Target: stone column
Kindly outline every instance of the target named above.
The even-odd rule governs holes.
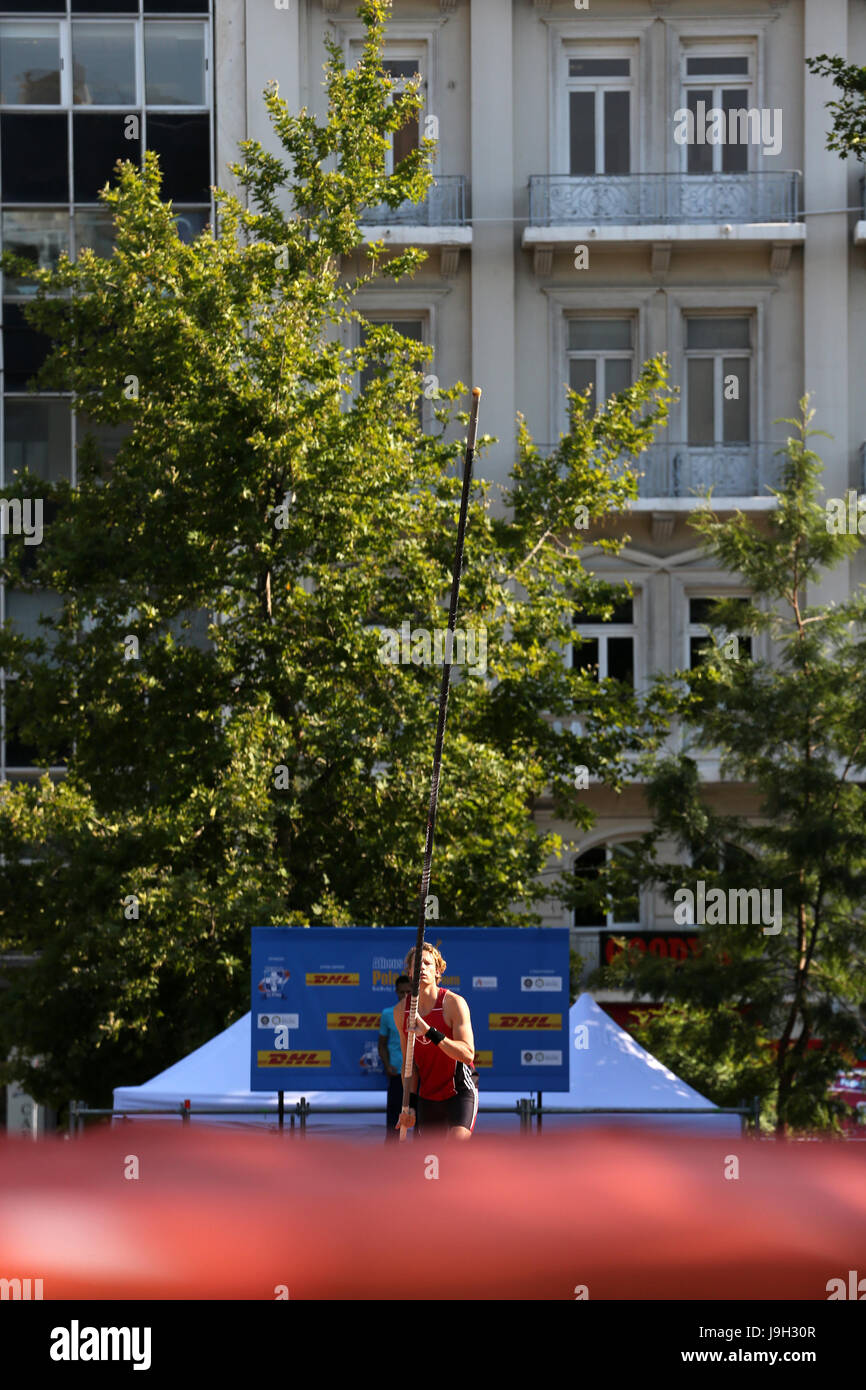
[[[471,117],[471,193],[474,224],[471,272],[472,352],[472,379],[467,386],[482,386],[481,431],[497,435],[500,442],[486,456],[482,466],[485,476],[504,483],[513,463],[516,422],[515,267],[513,95],[513,24],[511,0],[473,0],[470,13],[471,35],[470,67]]]
[[[284,160],[287,156],[274,132],[264,103],[263,89],[274,78],[279,84],[279,95],[287,102],[290,113],[296,114],[303,104],[301,89],[302,63],[302,36],[306,6],[299,3],[289,3],[284,9],[258,0],[245,0],[247,13],[246,76],[246,138],[258,139],[266,149]],[[287,214],[291,206],[287,193],[280,194],[280,205]],[[324,107],[324,93],[318,107]]]
[[[239,142],[247,136],[247,85],[246,81],[247,47],[246,0],[223,0],[214,17],[214,71],[213,75],[215,142],[215,165],[214,182],[226,191],[241,197],[242,190],[227,165],[240,159]]]
[[[840,212],[808,217],[803,264],[803,381],[816,413],[812,426],[826,430],[834,439],[816,438],[813,446],[824,462],[825,495],[844,498],[849,482],[848,395],[849,355],[848,351],[849,239],[847,214]],[[830,79],[818,78],[804,67],[804,202],[806,210],[844,208],[848,202],[848,175],[845,161],[825,148],[831,117],[824,103],[839,96]],[[848,59],[847,0],[805,0],[804,27],[804,58],[826,53]],[[807,593],[809,603],[846,600],[850,592],[849,562],[844,562]],[[797,362],[791,361],[791,376],[796,380]],[[792,148],[783,134],[783,151]],[[793,400],[790,414],[797,414]]]

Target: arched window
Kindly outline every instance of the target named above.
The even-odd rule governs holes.
[[[607,908],[574,908],[574,928],[593,929],[604,929],[616,926],[631,927],[640,927],[640,898],[639,885],[635,884],[632,890],[607,903]],[[576,884],[587,883],[598,879],[602,866],[616,858],[619,849],[618,845],[601,844],[585,851],[576,858],[573,871]]]

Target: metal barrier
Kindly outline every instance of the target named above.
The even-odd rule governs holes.
[[[760,1105],[757,1097],[752,1104],[733,1107],[577,1107],[544,1105],[540,1091],[537,1099],[523,1097],[512,1106],[486,1106],[483,1115],[506,1114],[518,1117],[520,1133],[531,1133],[533,1117],[537,1120],[536,1133],[542,1132],[543,1115],[596,1115],[600,1116],[631,1115],[740,1115],[741,1129],[745,1133],[747,1119],[751,1120],[757,1133],[760,1121]],[[188,1124],[192,1116],[219,1115],[225,1119],[237,1115],[259,1115],[276,1119],[280,1131],[284,1130],[286,1110],[283,1097],[280,1092],[277,1110],[253,1106],[236,1108],[230,1111],[196,1107],[194,1112],[190,1101],[186,1100],[175,1107],[128,1111],[87,1107],[78,1101],[70,1101],[68,1127],[70,1136],[83,1132],[85,1118],[99,1116],[120,1119],[126,1122],[134,1118],[161,1116],[180,1117],[183,1124]],[[305,1136],[308,1117],[317,1113],[330,1115],[368,1115],[373,1123],[384,1119],[384,1112],[360,1106],[341,1106],[317,1112],[303,1095],[288,1114],[290,1132],[294,1132],[297,1117],[299,1137]]]

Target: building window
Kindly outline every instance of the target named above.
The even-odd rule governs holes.
[[[582,395],[591,386],[590,408],[592,412],[611,396],[626,389],[633,384],[634,326],[632,318],[593,318],[573,316],[566,319],[566,347],[568,381],[571,389]]]
[[[752,106],[752,57],[745,53],[700,53],[689,51],[683,55],[682,79],[683,89],[682,106],[689,110],[695,123],[695,133],[707,131],[707,112],[716,109],[724,112],[726,134],[730,136],[729,113]],[[713,144],[699,138],[684,146],[687,173],[693,174],[735,174],[747,172],[749,165],[749,143],[727,139]]]
[[[399,318],[387,315],[372,314],[366,315],[368,324],[387,324],[404,337],[420,343],[428,342],[428,323],[425,315],[415,315]],[[365,391],[370,383],[387,370],[386,353],[382,359],[372,360],[359,372],[359,387],[361,392]],[[362,322],[359,326],[358,343],[362,348],[368,340],[368,326]],[[419,427],[423,427],[423,394],[419,381],[419,394],[417,408]]]
[[[132,24],[120,22],[74,22],[72,26],[72,61],[73,105],[134,105],[136,101],[135,43],[135,28]]]
[[[32,261],[36,268],[56,269],[61,252],[69,252],[69,217],[67,212],[50,210],[43,211],[27,209],[26,211],[7,211],[2,214],[2,240],[4,249]],[[35,297],[38,287],[31,282],[7,274],[4,278],[4,297]]]
[[[199,208],[197,209],[185,209],[174,216],[174,220],[180,241],[186,244],[190,244],[203,232],[209,220],[209,214],[205,209]]]
[[[392,79],[392,98],[399,95],[416,76],[423,77],[420,92],[422,100],[426,99],[426,83],[424,79],[424,63],[419,49],[417,56],[407,57],[386,56],[383,60],[383,67]],[[417,117],[408,121],[401,129],[393,133],[391,144],[386,155],[386,171],[390,176],[398,164],[409,154],[419,148],[424,116],[423,106]],[[395,50],[388,49],[389,56]]]
[[[69,22],[0,22],[0,104],[9,107],[55,106],[174,107],[201,107],[207,104],[207,26],[203,20],[145,20],[104,19],[74,19]]]
[[[116,180],[115,164],[119,160],[130,160],[138,167],[141,161],[140,138],[134,135],[128,139],[127,118],[122,113],[92,114],[74,114],[73,122],[74,198],[76,202],[97,201],[99,191],[105,184]]]
[[[202,203],[210,199],[210,120],[207,114],[164,114],[159,116],[151,115],[147,121],[147,146],[158,154],[163,175],[161,195],[164,201]]]
[[[46,359],[50,346],[50,337],[26,323],[20,304],[13,301],[3,301],[3,314],[4,383],[6,390],[25,390]]]
[[[599,929],[615,927],[640,927],[640,898],[639,885],[634,885],[632,891],[609,901],[606,909],[589,907],[574,908],[574,928]],[[576,858],[573,871],[576,886],[589,886],[598,881],[602,867],[617,859],[618,846],[600,845],[588,850]]]
[[[420,77],[419,95],[421,99],[421,106],[417,116],[407,121],[402,128],[390,134],[385,153],[384,168],[387,176],[391,176],[396,166],[411,153],[418,149],[425,132],[425,117],[430,104],[429,79],[430,64],[427,41],[394,41],[386,43],[381,66],[391,79],[390,102],[394,101],[416,78]],[[349,41],[347,63],[357,66],[362,56],[363,40],[354,38]],[[437,165],[438,151],[433,151],[433,168]]]
[[[145,148],[158,153],[163,173],[162,200],[171,203],[179,238],[188,243],[200,235],[212,216],[209,0],[0,0],[0,228],[3,246],[42,268],[56,268],[62,251],[76,257],[85,247],[108,259],[114,250],[113,214],[98,202],[104,184],[115,182],[118,159],[141,166]],[[26,472],[53,485],[65,479],[74,484],[88,460],[99,478],[106,478],[129,426],[93,426],[91,446],[76,454],[87,433],[84,416],[72,427],[71,399],[46,392],[33,395],[4,394],[0,436],[0,481],[11,487]],[[5,275],[2,282],[3,392],[24,393],[50,348],[49,338],[27,324],[22,311],[38,290],[21,277]],[[7,672],[0,694],[0,779],[8,767],[33,768],[36,755],[19,737],[23,711],[10,692],[15,674]],[[35,603],[50,604],[51,596],[1,592],[0,603],[14,623],[33,629]],[[22,573],[29,576],[36,564],[36,549],[26,546],[21,555]],[[47,529],[57,512],[56,503],[44,500],[43,524]],[[20,541],[9,535],[6,550]]]
[[[115,175],[115,162],[124,158],[140,164],[143,146],[156,150],[166,171],[162,197],[179,202],[211,203],[210,118],[205,109],[208,105],[207,24],[201,20],[121,20],[77,19],[61,23],[0,24],[0,95],[8,107],[39,104],[67,107],[63,114],[4,112],[2,120],[2,202],[57,203],[69,201],[69,112],[84,107],[89,114],[73,114],[73,201],[95,201],[98,190]],[[49,43],[58,78],[49,100],[44,86],[34,87],[36,67],[21,67],[19,32],[38,35],[43,49]]]
[[[2,202],[7,203],[66,203],[69,197],[68,127],[66,115],[37,114],[25,115],[4,113],[0,119],[0,158],[2,162]]]
[[[56,23],[29,23],[3,22],[0,26],[0,104],[5,106],[38,105],[60,105],[61,97],[60,26]]]
[[[52,628],[39,623],[39,619],[44,616],[56,620],[62,611],[62,600],[59,594],[43,592],[37,594],[18,592],[7,588],[5,595],[6,618],[14,632],[30,640],[41,637],[50,647],[55,639]],[[5,682],[4,721],[4,756],[5,770],[14,769],[25,771],[44,765],[39,763],[39,750],[23,741],[20,731],[20,723],[26,711],[27,699],[17,700],[17,676],[7,669],[4,673]],[[65,765],[63,759],[68,756],[68,750],[59,751],[50,762],[51,767],[61,768]],[[45,658],[50,662],[50,654]]]
[[[25,743],[20,734],[18,724],[12,720],[7,707],[4,742],[5,764],[5,769],[19,771],[32,770],[36,765],[37,750],[31,745]]]
[[[115,238],[113,216],[109,211],[100,209],[83,209],[74,211],[73,222],[76,255],[85,248],[92,250],[96,256],[106,260],[113,254]]]
[[[621,55],[596,56],[582,50],[578,56],[573,50],[566,54],[565,96],[567,105],[568,170],[571,175],[626,174],[631,171],[632,71],[632,57]]]
[[[161,13],[165,14],[178,13],[208,13],[208,0],[143,0],[143,10],[145,14],[152,13]],[[86,8],[87,0],[81,0],[82,5]]]
[[[572,668],[586,672],[593,680],[615,679],[633,687],[635,682],[635,659],[636,625],[634,620],[633,599],[629,598],[616,605],[609,620],[604,620],[600,614],[576,615],[575,623],[582,641],[572,646]]]
[[[368,340],[369,332],[368,325],[379,324],[388,324],[394,331],[411,340],[424,343],[425,339],[425,319],[420,316],[401,318],[367,315],[367,323],[359,325],[359,346],[364,346]],[[370,382],[383,373],[384,363],[370,362],[360,373],[360,385],[362,391],[366,389]]]
[[[4,402],[4,486],[14,485],[25,470],[52,484],[63,480],[70,481],[71,447],[71,415],[69,399],[41,396],[36,399],[20,399],[7,396]]]
[[[0,0],[0,13],[28,13],[37,12],[44,15],[66,12],[66,0]],[[73,9],[78,1],[73,0]]]
[[[205,28],[201,22],[146,23],[144,30],[145,85],[145,100],[148,105],[201,106],[205,104]]]
[[[732,634],[724,629],[711,626],[711,614],[714,603],[723,597],[728,599],[729,595],[718,594],[711,596],[693,596],[689,598],[689,619],[687,637],[687,661],[688,669],[696,669],[702,662],[707,651],[713,647],[713,634],[718,643],[724,643]],[[739,656],[752,659],[752,640],[750,635],[737,632]],[[737,601],[744,606],[749,602],[745,597]]]
[[[71,0],[71,13],[122,13],[137,14],[139,9],[138,0]],[[188,12],[198,8],[197,4],[188,4],[184,7]],[[145,11],[148,5],[144,5]]]
[[[691,317],[686,318],[686,396],[688,443],[695,446],[749,442],[751,438],[752,319],[744,316]]]

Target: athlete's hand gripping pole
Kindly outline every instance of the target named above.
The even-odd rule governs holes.
[[[439,785],[453,652],[453,643],[458,603],[473,459],[475,449],[481,388],[476,386],[473,390],[465,456],[462,491],[446,638],[426,835],[424,861],[419,901],[418,928],[415,947],[407,1037],[403,1073],[403,1092],[399,1140],[405,1141],[410,1120],[409,1098],[414,1061],[415,1028],[420,990],[421,962],[426,922],[426,904],[430,881]]]

